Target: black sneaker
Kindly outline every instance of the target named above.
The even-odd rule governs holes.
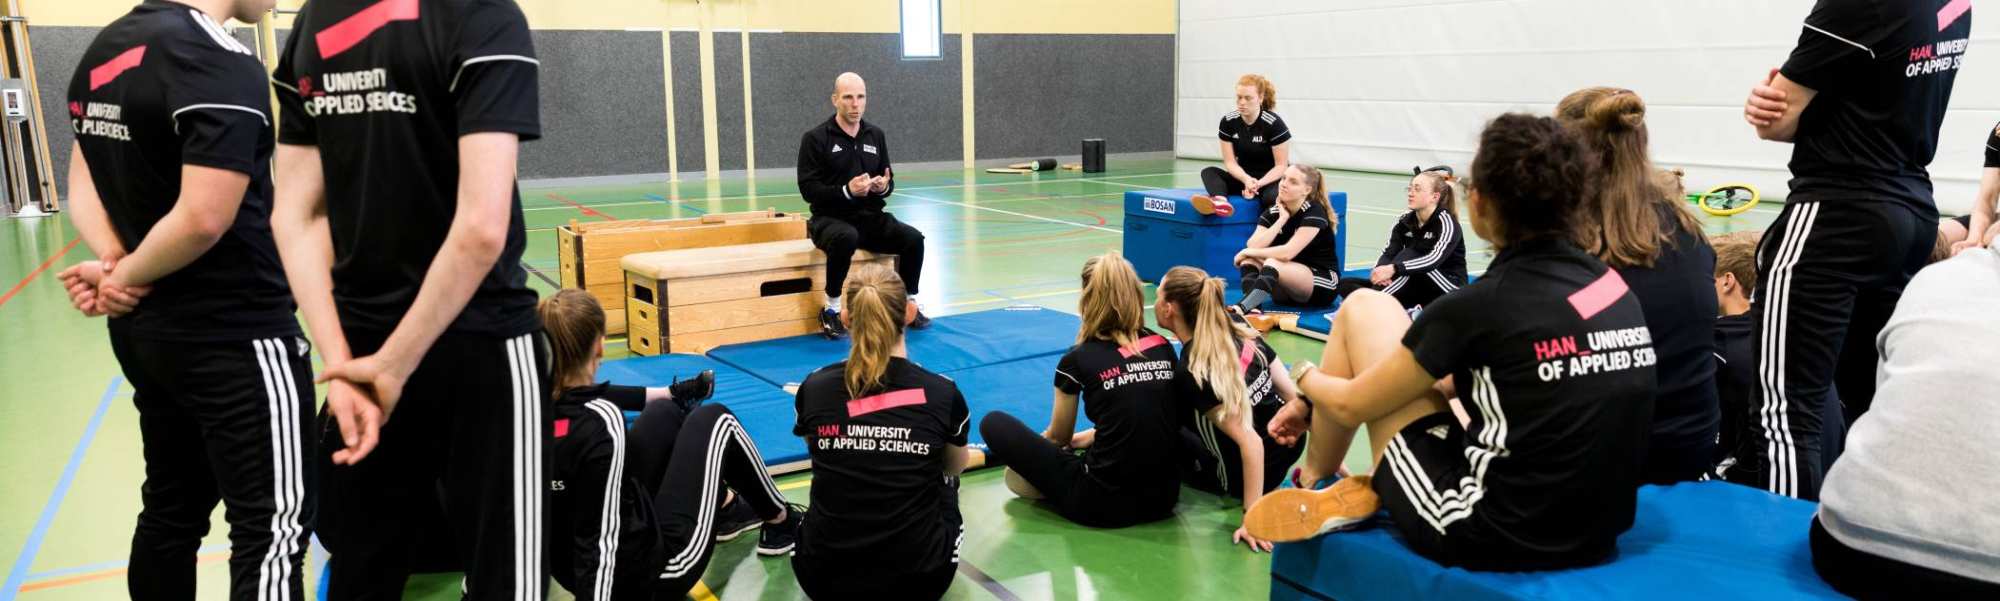
[[[786,515],[784,522],[777,524],[766,524],[762,527],[756,552],[758,555],[770,557],[790,555],[794,551],[799,530],[804,520],[806,507],[793,503],[786,503]]]
[[[743,534],[757,529],[763,522],[748,504],[739,497],[732,499],[718,510],[713,530],[715,534],[714,538],[717,543],[734,540]]]
[[[704,370],[693,378],[686,380],[676,379],[668,388],[674,402],[685,412],[690,412],[704,401],[712,397],[715,387],[715,378],[713,370]]]
[[[845,326],[841,323],[839,312],[831,308],[824,308],[819,317],[822,334],[829,339],[836,340],[846,336],[847,332]]]
[[[923,329],[928,328],[931,324],[931,319],[924,315],[920,309],[919,309],[908,327],[912,329]]]

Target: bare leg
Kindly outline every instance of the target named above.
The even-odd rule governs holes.
[[[1281,300],[1297,303],[1302,303],[1311,297],[1313,290],[1313,274],[1310,268],[1302,264],[1283,260],[1271,259],[1266,262],[1265,266],[1277,269],[1279,275],[1276,288],[1281,291]]]
[[[1004,480],[1008,489],[1019,497],[1027,499],[1033,499],[1037,500],[1045,498],[1043,494],[1012,468],[1006,468],[1004,474]]]
[[[1371,290],[1360,290],[1349,296],[1336,313],[1318,369],[1321,374],[1343,378],[1352,378],[1361,371],[1385,359],[1399,346],[1411,323],[1400,303],[1391,295]],[[1307,458],[1301,476],[1321,478],[1336,471],[1356,432],[1330,419],[1312,419]],[[1444,409],[1444,399],[1434,390],[1387,415],[1367,423],[1372,465],[1378,464],[1389,440],[1411,422],[1424,416]],[[1308,374],[1301,383],[1301,392],[1309,399],[1330,399],[1326,381],[1317,374]],[[1331,414],[1322,401],[1313,401],[1321,417]]]

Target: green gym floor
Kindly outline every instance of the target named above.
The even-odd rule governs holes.
[[[0,351],[0,500],[0,556],[9,570],[0,600],[44,601],[123,598],[125,561],[143,474],[136,414],[100,322],[71,311],[55,273],[92,257],[63,216],[0,222]],[[1114,160],[1106,173],[987,174],[954,170],[902,173],[890,207],[898,217],[927,233],[929,244],[922,302],[936,316],[1028,303],[1075,312],[1078,270],[1084,258],[1121,247],[1122,195],[1130,190],[1200,186],[1196,172],[1208,163],[1172,159]],[[962,570],[947,599],[1249,599],[1267,596],[1269,557],[1229,544],[1241,512],[1237,502],[1188,489],[1175,519],[1123,530],[1092,530],[1071,525],[1047,509],[1011,497],[995,469],[968,474],[960,497],[967,527]],[[662,218],[767,208],[805,210],[791,177],[670,184],[658,182],[580,187],[524,186],[530,284],[544,293],[554,289],[556,228],[569,221]],[[1352,268],[1372,263],[1404,201],[1405,176],[1334,171],[1327,185],[1349,193],[1349,243],[1342,256]],[[759,559],[752,535],[719,546],[697,599],[801,599],[786,561]],[[227,590],[227,528],[219,507],[198,559],[202,597],[221,599]],[[1731,218],[1705,217],[1710,233],[1762,228],[1775,217],[1777,206],[1765,206]],[[457,575],[414,577],[409,599],[456,599]],[[1273,344],[1287,362],[1318,357],[1318,342],[1275,332]],[[806,500],[810,474],[780,478],[780,487],[797,502]],[[1493,253],[1475,239],[1467,254],[1474,274],[1483,271]],[[313,589],[323,557],[308,557],[308,590]],[[1349,467],[1365,470],[1365,447],[1358,445]],[[610,359],[626,356],[622,339],[612,339]]]

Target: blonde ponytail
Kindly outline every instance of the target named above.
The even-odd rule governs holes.
[[[1082,289],[1079,302],[1082,324],[1078,332],[1077,344],[1092,340],[1110,341],[1122,348],[1135,348],[1144,324],[1143,294],[1134,267],[1118,253],[1111,252],[1086,260],[1081,273]]]
[[[1223,420],[1248,420],[1250,401],[1240,358],[1242,346],[1257,337],[1256,331],[1235,323],[1229,316],[1224,299],[1225,282],[1193,267],[1179,266],[1171,269],[1162,277],[1159,288],[1159,302],[1171,303],[1193,329],[1192,339],[1184,341],[1186,368],[1196,381],[1214,391],[1223,411]],[[1253,360],[1269,361],[1261,355]]]
[[[895,347],[903,337],[905,312],[908,300],[904,284],[896,273],[884,267],[872,264],[863,267],[849,277],[844,288],[846,303],[843,309],[848,315],[851,344],[845,370],[845,387],[850,398],[860,398],[881,388]]]
[[[551,375],[549,379],[553,394],[559,396],[568,388],[589,385],[594,375],[592,364],[598,357],[599,343],[606,333],[605,314],[596,298],[583,290],[571,288],[562,290],[538,302],[537,310],[548,339],[551,358]]]

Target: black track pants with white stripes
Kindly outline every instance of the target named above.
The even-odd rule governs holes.
[[[1936,216],[1884,201],[1790,202],[1765,233],[1758,247],[1758,280],[1751,304],[1758,350],[1757,389],[1747,408],[1745,435],[1736,465],[1725,473],[1727,480],[1802,499],[1816,500],[1828,458],[1823,456],[1822,419],[1825,403],[1840,402],[1847,424],[1867,411],[1875,389],[1877,354],[1875,338],[1893,312],[1905,285],[1923,265],[1936,237]]]
[[[196,554],[216,503],[224,503],[230,541],[230,599],[238,601],[303,600],[301,563],[311,522],[313,479],[307,458],[314,448],[306,422],[313,400],[308,346],[297,336],[223,342],[191,342],[142,339],[113,332],[112,348],[135,391],[145,463],[145,480],[141,490],[142,507],[132,539],[127,592],[133,600],[196,598]]]
[[[684,598],[704,573],[713,551],[715,518],[722,502],[724,485],[733,490],[763,519],[774,517],[784,508],[784,499],[766,471],[763,459],[731,411],[720,404],[702,405],[685,415],[671,402],[650,402],[634,425],[629,436],[626,469],[648,489],[660,528],[662,553],[654,554],[664,560],[651,587],[653,599],[676,600]]]
[[[341,435],[330,414],[319,417],[321,492],[317,532],[330,553],[329,599],[401,599],[419,536],[432,529],[420,507],[442,503],[450,534],[465,572],[466,599],[543,600],[547,586],[542,529],[547,498],[544,451],[549,434],[548,354],[540,331],[506,338],[449,332],[440,337],[412,375],[374,451],[355,466],[334,466],[330,454],[342,447]],[[349,328],[346,334],[355,357],[376,352],[386,334]]]

